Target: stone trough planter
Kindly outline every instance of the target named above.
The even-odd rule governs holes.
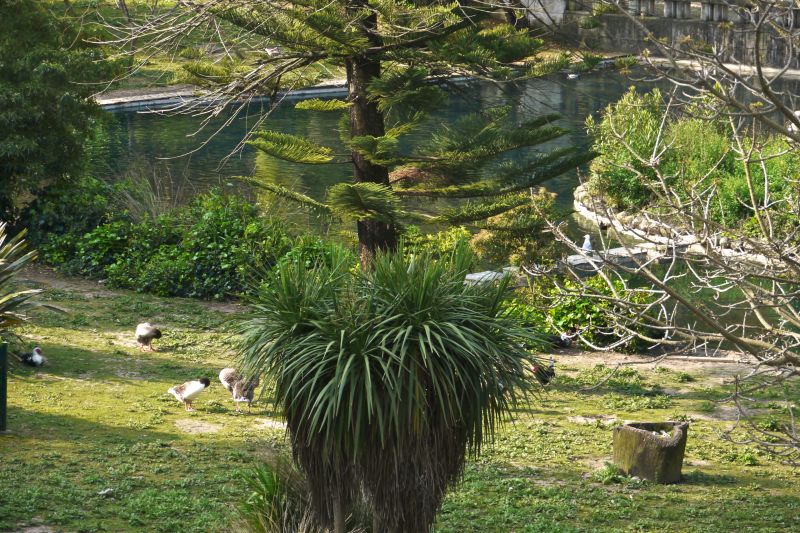
[[[613,461],[627,475],[635,476],[659,483],[678,483],[681,479],[681,472],[689,426],[688,422],[663,422],[659,423],[629,423],[615,428],[613,432]]]

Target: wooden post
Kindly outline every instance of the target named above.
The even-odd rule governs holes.
[[[6,431],[7,427],[7,381],[8,353],[8,347],[7,343],[1,343],[0,346],[0,432]]]

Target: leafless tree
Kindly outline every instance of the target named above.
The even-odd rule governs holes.
[[[652,197],[644,213],[619,212],[600,191],[578,195],[590,218],[607,229],[592,253],[573,243],[560,224],[551,223],[553,234],[583,260],[564,265],[565,275],[576,282],[563,290],[584,297],[611,300],[612,327],[620,343],[639,337],[664,353],[729,357],[736,354],[749,368],[734,379],[728,400],[736,404],[741,414],[738,428],[727,437],[760,447],[793,464],[800,462],[800,442],[795,419],[797,377],[800,360],[800,176],[785,178],[786,188],[781,195],[772,190],[771,160],[796,151],[800,140],[800,115],[795,113],[796,97],[790,78],[796,74],[800,18],[796,23],[797,2],[756,1],[719,3],[727,12],[729,30],[755,46],[744,56],[723,43],[708,43],[690,39],[671,43],[652,35],[646,22],[613,3],[635,23],[649,43],[642,60],[648,67],[646,77],[670,81],[671,89],[664,105],[664,116],[650,151],[635,148],[628,131],[613,131],[613,137],[629,151],[633,164],[622,165],[648,187]],[[741,203],[751,221],[746,227],[720,223],[712,214],[721,188],[712,164],[705,175],[683,176],[680,171],[666,171],[660,163],[673,147],[668,131],[669,115],[686,113],[722,124],[730,141],[729,154],[743,171],[747,191]],[[770,399],[782,395],[784,417],[780,423],[757,424],[750,417]],[[788,58],[784,64],[765,64],[764,47],[784,47]],[[594,290],[586,281],[587,270],[604,280],[608,290]],[[687,178],[694,183],[689,189],[676,190],[675,182]],[[776,151],[775,138],[784,141],[784,149]]]

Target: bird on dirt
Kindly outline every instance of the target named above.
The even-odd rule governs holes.
[[[42,349],[37,346],[33,348],[32,352],[26,353],[21,355],[20,359],[22,363],[28,366],[35,367],[40,367],[47,363],[47,358],[43,356]]]
[[[174,396],[177,400],[183,402],[188,412],[194,411],[192,404],[193,399],[194,399],[210,385],[210,380],[204,377],[197,380],[189,381],[177,386],[168,389],[168,392]]]
[[[555,375],[555,363],[553,358],[551,356],[547,368],[537,363],[533,363],[532,369],[534,376],[540,384],[545,385],[549,384]]]
[[[162,331],[148,322],[137,324],[135,334],[136,340],[141,350],[144,351],[146,347],[151,351],[156,351],[152,344],[153,339],[160,339],[162,335]]]
[[[234,402],[236,402],[236,410],[240,412],[240,403],[247,403],[249,411],[253,399],[255,388],[260,384],[259,379],[256,375],[250,379],[245,379],[235,368],[224,368],[219,375],[219,380],[223,385],[232,395]]]
[[[236,402],[236,410],[240,412],[240,407],[241,403],[247,403],[249,412],[254,396],[255,390],[258,386],[260,382],[258,377],[254,376],[251,380],[240,380],[235,385],[232,392],[234,402]]]

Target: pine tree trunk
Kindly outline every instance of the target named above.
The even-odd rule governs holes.
[[[381,77],[381,61],[363,56],[355,56],[346,61],[348,91],[348,100],[351,104],[350,111],[350,132],[352,137],[366,135],[383,136],[385,132],[384,118],[376,103],[368,100],[367,86],[373,79]],[[362,269],[367,268],[377,250],[395,250],[397,245],[397,232],[393,224],[370,220],[358,221],[359,247]],[[359,153],[352,151],[351,155],[354,167],[353,182],[373,182],[389,186],[388,167],[371,163]],[[366,30],[377,25],[377,17],[373,14],[364,21]],[[374,34],[367,33],[370,37],[374,39]]]

